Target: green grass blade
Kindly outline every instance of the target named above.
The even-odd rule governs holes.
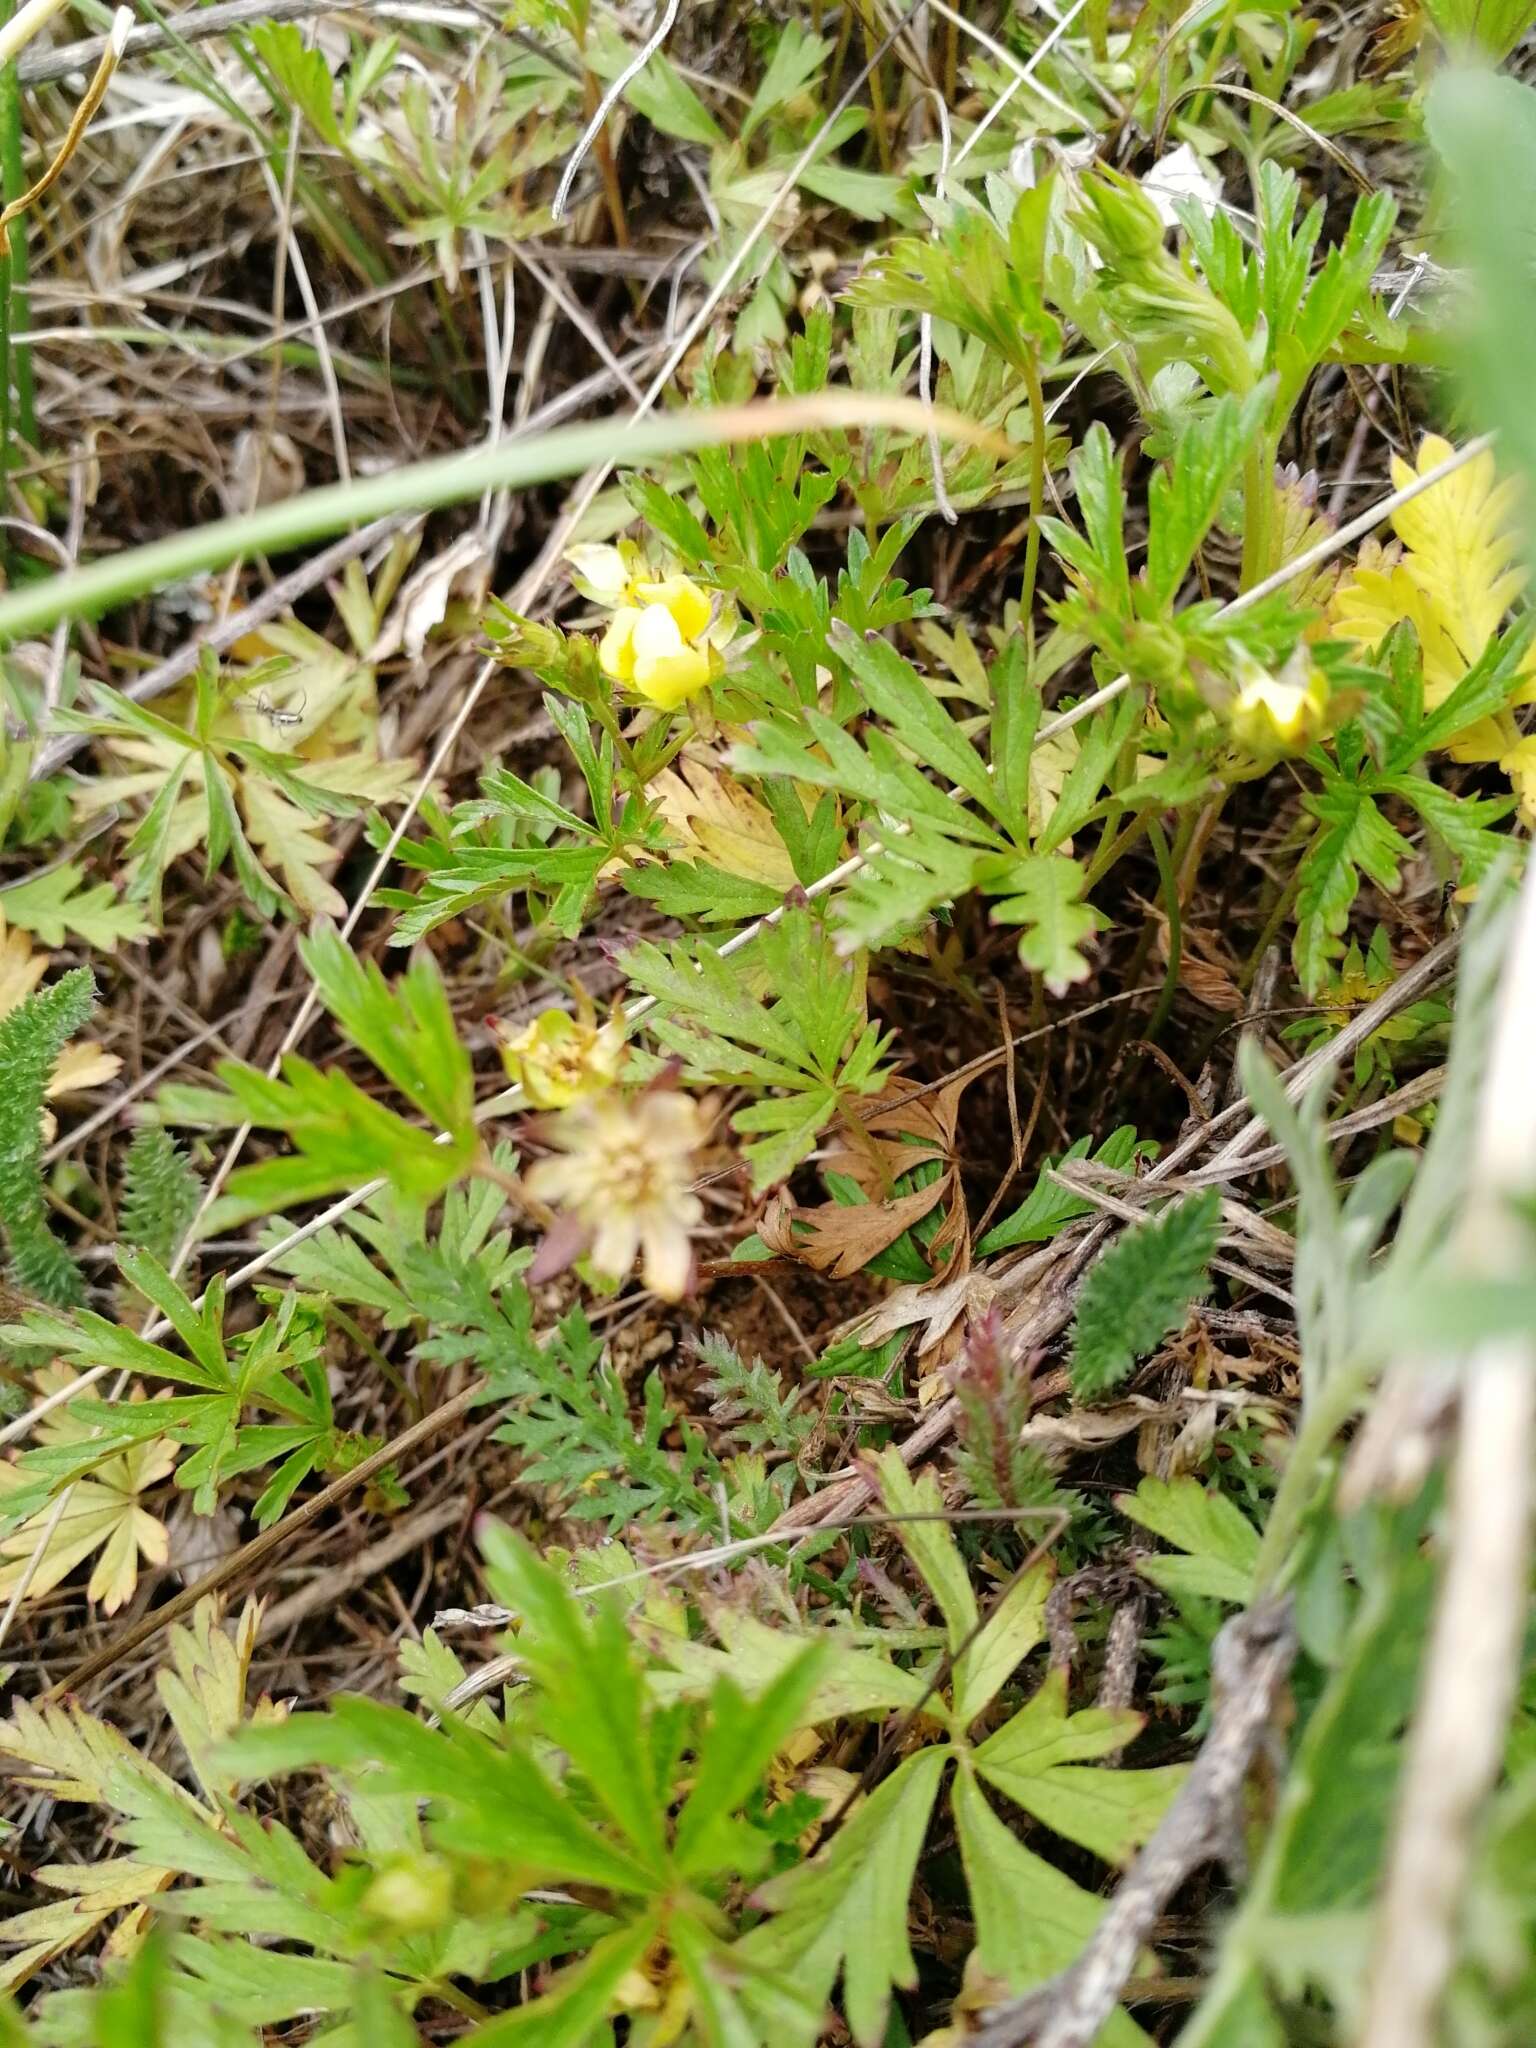
[[[0,645],[49,630],[61,620],[93,616],[176,582],[218,570],[244,555],[280,553],[390,514],[434,509],[478,498],[485,492],[520,489],[562,478],[617,460],[640,462],[713,445],[752,441],[806,430],[876,425],[923,434],[931,427],[946,438],[1011,453],[999,436],[952,412],[898,396],[842,391],[721,408],[690,407],[655,419],[593,422],[558,428],[538,436],[487,446],[314,491],[176,535],[49,578],[0,597]]]

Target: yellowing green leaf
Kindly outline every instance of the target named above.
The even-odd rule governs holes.
[[[1400,621],[1411,623],[1423,653],[1424,705],[1431,711],[1443,702],[1483,652],[1526,585],[1525,571],[1518,559],[1513,480],[1499,480],[1493,454],[1487,450],[1398,510],[1393,523],[1404,552],[1397,558],[1373,544],[1362,550],[1359,564],[1335,594],[1327,612],[1331,632],[1363,649],[1375,648]],[[1459,761],[1499,761],[1527,803],[1528,764],[1517,752],[1520,735],[1508,713],[1484,718],[1457,735],[1448,752]],[[1401,489],[1449,459],[1454,451],[1444,438],[1428,434],[1420,445],[1415,467],[1394,456],[1392,482]],[[1526,703],[1536,694],[1536,681],[1530,681],[1514,700]],[[1536,674],[1535,648],[1522,666],[1528,678]]]
[[[122,1955],[138,1944],[146,1902],[172,1885],[179,1869],[206,1871],[211,1842],[237,1858],[223,1819],[137,1750],[119,1730],[72,1703],[38,1709],[22,1701],[0,1727],[0,1755],[19,1765],[18,1778],[61,1801],[105,1808],[135,1844],[152,1835],[155,1848],[177,1853],[178,1865],[138,1856],[38,1869],[32,1876],[67,1897],[0,1922],[0,1944],[22,1948],[0,1968],[0,1991],[15,1989],[51,1960],[96,1934],[119,1911],[131,1909],[113,1930],[104,1953]],[[222,1796],[234,1783],[208,1764],[208,1748],[248,1721],[280,1721],[285,1714],[263,1697],[247,1717],[243,1694],[261,1606],[248,1602],[231,1637],[221,1628],[221,1605],[213,1598],[200,1601],[191,1623],[171,1629],[168,1645],[171,1665],[159,1674],[158,1687],[195,1771],[210,1795]]]
[[[766,885],[782,894],[793,888],[797,880],[792,862],[767,807],[732,777],[705,760],[685,755],[675,769],[667,769],[648,788],[675,844],[685,858],[698,859],[729,874]]]
[[[86,1590],[89,1599],[111,1615],[131,1598],[137,1583],[139,1558],[157,1566],[166,1562],[169,1538],[164,1524],[141,1503],[144,1495],[170,1475],[176,1461],[177,1449],[164,1438],[153,1438],[108,1457],[89,1475],[75,1481],[63,1514],[50,1535],[25,1597],[36,1601],[61,1583],[76,1566],[95,1553],[96,1559]],[[50,1501],[0,1537],[0,1600],[8,1599],[24,1579],[35,1547],[53,1517],[54,1506]],[[93,1431],[72,1417],[67,1407],[48,1416],[37,1430],[41,1442],[55,1445],[86,1444]],[[30,1486],[30,1478],[14,1465],[0,1464],[0,1516],[8,1496]],[[68,1374],[45,1370],[34,1382],[41,1393],[66,1385]]]
[[[156,1688],[200,1782],[209,1795],[232,1794],[235,1777],[219,1769],[213,1759],[214,1747],[246,1723],[262,1724],[285,1719],[287,1710],[263,1695],[246,1714],[246,1688],[262,1607],[260,1601],[247,1601],[231,1635],[221,1624],[219,1607],[212,1599],[200,1601],[190,1624],[173,1629],[167,1642],[171,1663],[157,1675]]]

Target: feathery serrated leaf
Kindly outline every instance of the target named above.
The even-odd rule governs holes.
[[[1209,1284],[1208,1265],[1220,1236],[1220,1194],[1210,1188],[1172,1204],[1160,1216],[1134,1225],[1101,1255],[1082,1285],[1072,1332],[1071,1370],[1074,1390],[1080,1398],[1093,1399],[1121,1383],[1135,1364],[1182,1324],[1192,1302],[1203,1296]]]
[[[80,967],[27,997],[0,1019],[0,1225],[8,1247],[11,1275],[23,1289],[50,1302],[65,1304],[83,1299],[83,1287],[76,1263],[51,1230],[41,1174],[44,1099],[62,1049],[88,1019],[94,1006],[95,984],[89,971]]]

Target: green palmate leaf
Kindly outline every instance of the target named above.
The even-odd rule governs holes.
[[[567,1755],[591,1785],[594,1796],[639,1859],[659,1872],[665,1856],[665,1841],[650,1758],[645,1747],[644,1680],[619,1604],[600,1598],[579,1604],[561,1578],[520,1538],[502,1524],[487,1531],[487,1555],[522,1619],[528,1667],[559,1715]]]
[[[791,19],[780,33],[742,123],[738,139],[744,145],[761,124],[818,78],[832,49],[832,39],[813,34]]]
[[[1023,1845],[993,1810],[969,1766],[962,1763],[956,1775],[952,1797],[957,1834],[975,1925],[976,1953],[985,1975],[1015,1994],[1048,1981],[1076,1958],[1092,1934],[1103,1904]],[[1149,2038],[1123,2011],[1115,2011],[1096,2038],[1097,2048],[1144,2048]]]
[[[133,905],[118,896],[109,883],[87,883],[82,867],[68,861],[0,891],[0,919],[37,936],[45,946],[58,947],[73,937],[98,950],[112,952],[118,943],[147,937],[153,928]]]
[[[990,1230],[976,1245],[976,1256],[987,1256],[1022,1244],[1048,1241],[1070,1222],[1093,1213],[1093,1204],[1085,1197],[1078,1196],[1051,1177],[1053,1167],[1088,1158],[1118,1172],[1128,1172],[1134,1165],[1139,1149],[1133,1125],[1119,1126],[1095,1152],[1089,1136],[1076,1141],[1060,1159],[1049,1160],[1041,1167],[1033,1190],[1020,1207]]]
[[[915,1985],[917,1972],[908,1937],[908,1904],[917,1861],[950,1752],[938,1747],[905,1759],[839,1829],[823,1853],[761,1887],[757,1896],[775,1915],[737,1944],[741,1953],[754,1967],[786,1974],[817,2003],[825,2003],[841,1971],[843,2009],[858,2048],[875,2048],[883,2039],[893,1988]]]
[[[1138,1558],[1138,1569],[1154,1583],[1178,1597],[1213,1598],[1244,1605],[1251,1597],[1259,1549],[1259,1533],[1227,1496],[1203,1487],[1192,1476],[1184,1475],[1169,1482],[1146,1476],[1134,1494],[1117,1497],[1120,1512],[1188,1554],[1180,1557],[1150,1556]]]
[[[462,1854],[500,1859],[512,1842],[526,1869],[568,1882],[599,1885],[625,1895],[645,1895],[655,1875],[649,1866],[583,1816],[541,1764],[520,1746],[505,1746],[458,1722],[433,1730],[399,1709],[342,1695],[327,1712],[293,1716],[284,1724],[244,1730],[221,1753],[228,1767],[244,1776],[271,1776],[321,1765],[347,1769],[375,1763],[380,1791],[441,1802],[440,1840]]]
[[[1204,538],[1211,527],[1263,421],[1269,394],[1262,386],[1242,400],[1227,396],[1192,423],[1179,441],[1173,462],[1155,473],[1149,489],[1149,534],[1145,579],[1147,595],[1159,611],[1170,608]]]
[[[976,1629],[980,1616],[967,1565],[942,1518],[943,1504],[936,1477],[930,1470],[915,1480],[897,1451],[888,1448],[881,1456],[879,1467],[881,1494],[886,1508],[892,1515],[931,1518],[899,1521],[897,1536],[937,1602],[943,1617],[951,1655],[957,1655]]]
[[[1386,645],[1387,667],[1394,667],[1393,656],[1399,655],[1405,674],[1403,680],[1413,691],[1410,714],[1404,717],[1404,728],[1387,750],[1383,765],[1390,774],[1409,770],[1426,755],[1445,748],[1472,726],[1518,702],[1527,685],[1525,666],[1536,631],[1536,616],[1525,615],[1503,633],[1493,637],[1445,698],[1431,712],[1422,710],[1422,668],[1410,629],[1404,624]]]
[[[360,963],[336,934],[324,927],[301,945],[323,1000],[349,1036],[432,1124],[431,1131],[409,1124],[339,1070],[324,1071],[293,1055],[285,1058],[280,1079],[239,1063],[225,1062],[216,1070],[226,1092],[169,1086],[158,1096],[159,1113],[168,1121],[226,1127],[244,1122],[287,1134],[297,1153],[237,1170],[211,1220],[222,1227],[383,1178],[410,1202],[427,1204],[457,1181],[478,1153],[472,1071],[435,966],[424,955],[392,986],[373,963]]]
[[[1405,800],[1450,852],[1458,864],[1460,882],[1466,887],[1481,881],[1508,853],[1508,836],[1490,829],[1514,809],[1514,799],[1460,797],[1421,775],[1405,774],[1380,778],[1380,788]]]
[[[279,115],[295,108],[303,114],[323,140],[337,150],[343,146],[334,106],[334,81],[323,53],[306,45],[298,27],[284,23],[256,23],[249,37],[271,78],[270,92]]]
[[[50,1302],[69,1303],[82,1299],[83,1289],[76,1263],[51,1230],[41,1174],[43,1101],[59,1055],[67,1042],[85,1024],[94,1006],[95,985],[88,969],[71,970],[52,985],[29,995],[0,1019],[0,1227],[8,1249],[10,1276],[25,1290]]]
[[[1043,518],[1040,527],[1054,549],[1080,577],[1103,607],[1128,620],[1132,614],[1131,584],[1124,538],[1125,494],[1113,440],[1102,421],[1094,421],[1072,459],[1071,472],[1084,530],[1081,535],[1063,521]]]
[[[1035,349],[1054,349],[1061,329],[1045,303],[1042,286],[1046,228],[1054,185],[1048,176],[1016,198],[1006,232],[983,210],[970,201],[957,206],[938,234],[898,239],[856,282],[849,296],[860,306],[893,306],[933,315],[976,337],[1016,370],[1023,371]]]
[[[663,915],[679,918],[695,918],[705,923],[740,923],[778,909],[783,899],[780,890],[701,863],[676,862],[664,867],[643,867],[626,870],[621,879],[625,889],[633,895],[655,903]]]
[[[832,631],[833,646],[842,656],[877,714],[885,720],[896,737],[926,766],[931,767],[989,812],[997,811],[998,793],[986,765],[925,682],[885,639],[867,639],[839,625]]]
[[[352,1999],[352,2025],[360,2043],[367,2043],[369,2048],[419,2048],[420,2038],[414,2025],[399,2008],[387,1987],[387,1981],[373,1965],[364,1964],[356,1971]]]
[[[688,1796],[676,1820],[672,1851],[680,1869],[697,1880],[733,1873],[741,1853],[739,1813],[778,1754],[805,1723],[821,1680],[833,1660],[822,1646],[807,1647],[773,1681],[749,1699],[727,1678],[712,1690],[703,1753]]]
[[[1411,845],[1383,816],[1368,792],[1336,775],[1321,792],[1304,799],[1305,807],[1319,820],[1319,828],[1302,859],[1298,873],[1297,928],[1293,951],[1299,978],[1308,994],[1317,995],[1326,985],[1332,963],[1343,951],[1342,939],[1362,872],[1387,891],[1397,887],[1402,861],[1411,856]]]
[[[641,115],[663,133],[706,146],[720,146],[726,138],[700,98],[663,52],[659,50],[625,89],[625,98]],[[630,61],[634,50],[606,23],[590,44],[595,68],[604,79],[612,79]]]
[[[483,2024],[465,2038],[466,2048],[592,2048],[613,2038],[605,2023],[621,1984],[640,1964],[658,1932],[655,1920],[641,1919],[600,1939],[580,1962],[558,1973],[538,2000]]]
[[[999,897],[990,910],[994,922],[1025,926],[1018,950],[1022,964],[1041,975],[1051,993],[1059,995],[1091,973],[1091,964],[1081,948],[1102,923],[1099,913],[1082,901],[1087,879],[1081,865],[1063,854],[1040,854],[1007,865],[988,885]]]
[[[1182,1325],[1191,1303],[1203,1296],[1209,1285],[1208,1266],[1220,1235],[1220,1195],[1212,1188],[1172,1204],[1158,1217],[1133,1226],[1099,1258],[1082,1286],[1073,1327],[1071,1368],[1074,1388],[1080,1397],[1093,1398],[1121,1383],[1136,1362]]]
[[[1093,1760],[1117,1753],[1141,1730],[1141,1715],[1094,1708],[1070,1715],[1066,1710],[1066,1673],[1056,1666],[1027,1705],[974,1752],[974,1767],[992,1786],[1061,1835],[1113,1863],[1121,1863],[1152,1832],[1187,1774],[1182,1766],[1111,1772],[1087,1767]]]
[[[889,1041],[867,1016],[863,965],[840,957],[821,923],[808,911],[795,909],[763,932],[756,943],[756,973],[750,977],[707,945],[635,946],[624,959],[632,981],[662,1006],[649,1026],[664,1048],[680,1056],[690,1077],[707,1082],[750,1083],[789,1092],[752,1103],[732,1120],[741,1132],[764,1134],[744,1149],[759,1188],[783,1178],[812,1148],[819,1132],[841,1103],[879,1092],[888,1072],[879,1063]],[[767,985],[763,997],[753,991],[758,977]]]
[[[433,1125],[458,1137],[473,1126],[474,1092],[471,1062],[458,1034],[443,982],[430,955],[422,954],[396,982],[388,984],[375,963],[362,961],[333,929],[325,927],[300,942],[300,950],[323,1002],[349,1037]]]
[[[223,1062],[216,1071],[225,1091],[167,1086],[157,1098],[159,1112],[168,1122],[231,1128],[244,1122],[285,1134],[296,1148],[295,1154],[239,1169],[231,1176],[226,1195],[210,1213],[210,1227],[224,1227],[384,1179],[406,1200],[423,1204],[433,1201],[467,1170],[478,1148],[472,1127],[458,1130],[446,1144],[387,1109],[340,1071],[325,1072],[292,1054],[284,1060],[282,1078],[273,1079],[233,1062]]]
[[[1496,63],[1506,57],[1536,21],[1536,4],[1531,0],[1424,0],[1423,11],[1455,55],[1478,54]]]
[[[876,948],[923,926],[936,910],[957,901],[974,887],[983,855],[924,819],[901,834],[878,824],[862,843],[863,864],[836,905],[834,914],[842,944]]]

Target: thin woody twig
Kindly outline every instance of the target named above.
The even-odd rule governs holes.
[[[347,1471],[164,1604],[156,1608],[86,1658],[39,1697],[37,1704],[47,1704],[76,1691],[155,1637],[164,1627],[190,1613],[203,1597],[226,1586],[279,1550],[299,1529],[318,1518],[338,1500],[462,1416],[485,1395],[483,1387],[477,1380]]]

